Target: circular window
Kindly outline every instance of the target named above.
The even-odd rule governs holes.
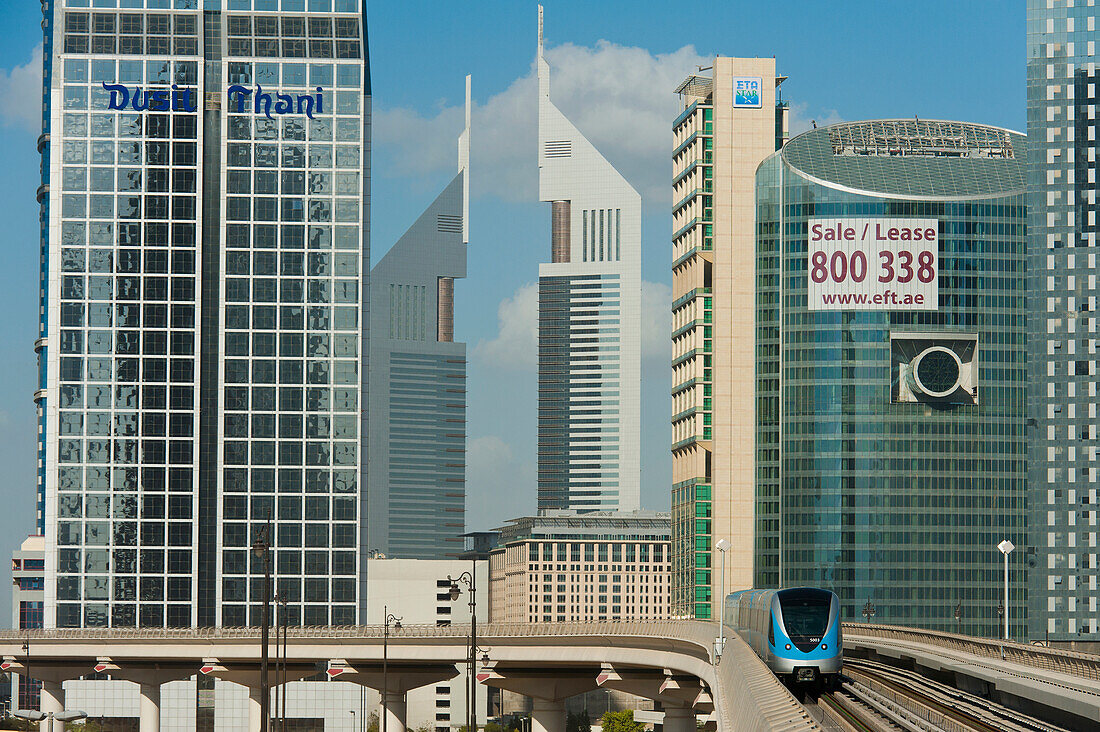
[[[913,362],[913,371],[917,385],[922,391],[930,396],[943,397],[952,393],[958,386],[961,369],[961,365],[957,355],[949,349],[941,346],[934,346],[922,352]]]

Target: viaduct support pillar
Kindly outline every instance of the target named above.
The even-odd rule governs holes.
[[[40,710],[47,714],[60,712],[64,710],[64,690],[61,682],[43,680],[40,695]],[[52,730],[50,717],[46,717],[40,723],[40,732],[63,732],[64,723],[57,720],[52,720]]]
[[[140,704],[139,717],[139,732],[160,732],[160,715],[161,687],[159,683],[139,683]]]
[[[248,713],[248,732],[260,732],[261,728],[261,689],[257,686],[249,686]]]
[[[550,700],[542,699],[535,697],[533,701],[531,732],[565,732],[566,726],[566,712],[564,699]]]
[[[385,714],[386,724],[386,732],[406,732],[407,704],[404,692],[388,690],[383,692],[380,696],[381,707],[380,716]]]
[[[689,707],[664,704],[664,711],[665,716],[663,728],[664,732],[695,732],[696,728],[696,718],[693,710]]]

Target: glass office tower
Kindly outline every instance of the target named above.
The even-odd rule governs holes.
[[[239,625],[258,622],[264,562],[249,551],[258,538],[269,542],[278,595],[287,599],[291,624],[355,623],[360,602],[361,482],[367,316],[370,92],[363,7],[355,0],[153,0],[59,0],[46,4],[43,161],[42,330],[40,341],[41,486],[46,544],[46,627]]]
[[[1031,291],[1030,331],[1031,365],[1030,501],[1035,553],[1028,555],[1031,575],[1030,609],[1031,633],[1034,638],[1099,642],[1100,634],[1097,489],[1096,350],[1097,143],[1096,86],[1097,9],[1093,0],[1029,0],[1027,4],[1027,133],[1033,150],[1028,175]]]
[[[1003,559],[996,545],[1007,537],[1018,547],[1012,563],[1009,611],[1013,637],[1021,637],[1026,627],[1025,565],[1017,558],[1026,553],[1026,147],[1023,135],[998,128],[957,122],[884,120],[840,124],[803,133],[764,161],[757,172],[757,335],[756,587],[815,585],[838,592],[845,620],[859,620],[865,608],[875,621],[996,636],[1003,594]],[[859,305],[865,287],[872,296]]]

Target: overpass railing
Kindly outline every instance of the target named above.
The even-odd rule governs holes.
[[[940,631],[920,629],[898,626],[851,623],[843,623],[843,631],[846,636],[863,636],[892,641],[918,643],[975,656],[1000,660],[1002,651],[1006,661],[1041,670],[1054,672],[1100,682],[1100,655],[1091,654],[1007,641],[980,638]]]
[[[556,623],[483,623],[478,625],[478,635],[485,637],[600,637],[629,636],[689,641],[700,645],[699,655],[706,657],[713,637],[712,625],[688,620],[654,620],[650,621],[603,621]],[[28,639],[49,640],[190,640],[225,640],[258,639],[262,631],[256,627],[200,627],[192,628],[80,628],[0,630],[0,642]],[[301,626],[288,628],[288,640],[341,639],[383,639],[383,625],[358,626]],[[398,642],[403,638],[460,638],[470,635],[470,625],[403,624],[399,631],[389,630],[389,643]]]

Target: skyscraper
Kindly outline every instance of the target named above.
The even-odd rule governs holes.
[[[786,128],[786,105],[777,102],[775,59],[715,58],[710,76],[690,75],[677,90],[684,108],[673,124],[673,253],[672,468],[672,611],[675,616],[712,617],[712,598],[722,594],[715,542],[728,539],[726,590],[753,587],[755,517],[759,508],[754,492],[754,465],[758,454],[753,427],[756,387],[753,354],[755,339],[754,177],[758,164],[782,144]]]
[[[1029,200],[1030,358],[1029,485],[1033,554],[1028,553],[1031,635],[1056,640],[1100,640],[1097,531],[1097,315],[1097,182],[1096,52],[1098,11],[1093,0],[1029,0],[1027,4],[1027,134],[1032,149],[1028,178]]]
[[[259,621],[264,560],[248,549],[264,538],[292,624],[355,623],[363,598],[360,564],[365,497],[363,491],[367,321],[370,101],[365,21],[360,0],[302,0],[228,0],[200,9],[198,0],[110,0],[94,3],[58,0],[45,4],[45,133],[42,139],[42,332],[37,344],[42,380],[36,397],[42,421],[40,493],[45,517],[45,627],[240,625]]]
[[[986,636],[1000,635],[999,605],[1004,603],[1003,559],[996,546],[1005,538],[1026,552],[1026,288],[1026,141],[1023,135],[989,125],[920,119],[851,122],[816,128],[793,138],[758,167],[756,178],[756,310],[757,434],[755,587],[824,586],[840,595],[842,617],[852,622],[874,606],[876,621]],[[1008,613],[1013,638],[1025,630],[1025,571],[1013,556]]]
[[[539,509],[606,510],[635,511],[640,503],[640,196],[550,101],[550,70],[543,54],[542,9],[540,5],[537,68],[539,86],[538,131],[539,199],[551,203],[551,261],[539,265],[539,292],[538,505]]]
[[[454,279],[465,277],[468,238],[470,113],[470,77],[466,79],[466,126],[459,139],[458,174],[372,270],[372,337],[370,351],[371,460],[368,484],[367,539],[371,550],[379,550],[391,558],[440,559],[463,550],[465,494],[466,404],[466,344],[454,341]]]

